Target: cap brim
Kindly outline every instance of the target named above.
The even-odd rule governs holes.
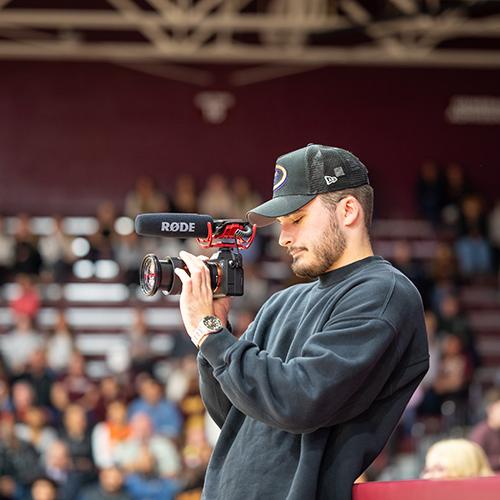
[[[276,218],[287,215],[301,208],[312,200],[318,195],[313,194],[311,195],[289,195],[276,197],[258,206],[247,213],[247,218],[249,222],[258,226],[259,227],[263,227],[272,224]]]

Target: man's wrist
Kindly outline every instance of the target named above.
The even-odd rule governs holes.
[[[209,335],[219,333],[224,327],[224,326],[220,319],[215,316],[211,315],[207,315],[201,319],[198,325],[193,332],[189,334],[190,338],[198,349],[204,341]]]

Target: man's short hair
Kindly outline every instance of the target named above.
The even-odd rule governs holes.
[[[342,199],[350,195],[357,199],[362,207],[364,215],[364,223],[367,231],[369,232],[372,223],[373,211],[373,203],[374,195],[373,188],[368,184],[366,184],[361,186],[353,188],[349,188],[344,190],[325,193],[318,195],[327,207],[335,209],[335,205]]]

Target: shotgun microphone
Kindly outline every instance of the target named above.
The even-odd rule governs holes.
[[[187,213],[146,213],[137,215],[135,222],[135,232],[143,236],[155,236],[185,238],[191,237],[200,238],[207,238],[209,233],[208,222],[214,226],[214,220],[211,216],[207,215]]]

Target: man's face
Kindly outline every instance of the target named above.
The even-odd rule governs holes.
[[[285,246],[293,259],[291,267],[293,272],[299,277],[314,278],[330,270],[346,249],[346,238],[338,224],[335,212],[323,204],[320,198],[316,197],[301,209],[287,216],[278,218],[278,222],[282,225],[279,241],[280,245]]]

